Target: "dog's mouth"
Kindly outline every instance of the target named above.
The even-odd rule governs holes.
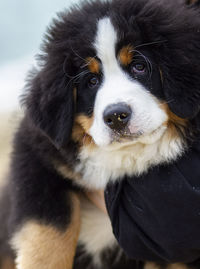
[[[166,129],[166,127],[165,125],[161,125],[156,129],[150,132],[146,132],[142,130],[135,132],[136,133],[131,133],[130,130],[125,130],[122,132],[115,132],[112,134],[111,135],[111,141],[109,145],[110,147],[119,148],[128,146],[131,144],[141,143],[144,144],[152,144],[159,140],[162,136]]]
[[[137,139],[143,135],[144,135],[144,131],[141,130],[134,133],[131,133],[130,129],[128,128],[127,128],[124,130],[119,132],[115,131],[114,130],[110,136],[111,136],[111,143],[115,143],[116,142],[120,143],[124,143],[137,140]]]

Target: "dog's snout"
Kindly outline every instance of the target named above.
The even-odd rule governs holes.
[[[132,112],[131,108],[127,105],[123,103],[119,103],[117,104],[109,105],[105,110],[103,116],[104,121],[107,126],[116,131],[122,131],[127,125],[131,117]]]

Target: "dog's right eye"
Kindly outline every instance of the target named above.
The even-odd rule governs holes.
[[[90,77],[88,81],[88,84],[89,88],[95,88],[100,84],[100,80],[97,76],[93,75],[95,76]]]

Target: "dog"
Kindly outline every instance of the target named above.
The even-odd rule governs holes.
[[[22,101],[24,108],[24,117],[15,135],[8,183],[1,196],[1,225],[6,228],[0,238],[0,242],[10,241],[12,252],[8,244],[1,251],[2,269],[6,268],[6,262],[15,259],[16,269],[54,268],[59,269],[97,268],[102,269],[155,268],[186,268],[186,265],[173,265],[142,263],[128,259],[118,245],[114,237],[108,216],[91,203],[84,194],[87,190],[105,189],[107,184],[121,180],[126,176],[138,176],[148,172],[153,167],[160,164],[172,163],[185,153],[191,141],[195,139],[200,108],[200,33],[200,20],[197,9],[168,1],[144,0],[115,0],[106,2],[97,1],[85,2],[67,12],[60,13],[48,30],[43,45],[43,52],[40,56],[39,67],[31,72]]]

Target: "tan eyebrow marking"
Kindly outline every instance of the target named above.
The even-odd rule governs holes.
[[[92,57],[88,57],[87,59],[86,57],[86,63],[90,72],[95,73],[99,73],[100,71],[100,66],[99,61]]]
[[[126,66],[128,65],[132,62],[134,53],[133,52],[133,46],[131,45],[126,45],[128,46],[124,46],[120,51],[118,57],[119,60],[122,65]]]

